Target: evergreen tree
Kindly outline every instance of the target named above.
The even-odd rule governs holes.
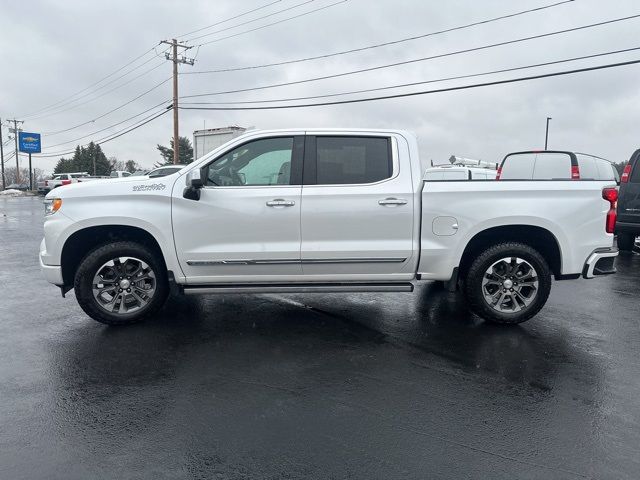
[[[93,175],[102,176],[108,176],[111,171],[111,164],[102,150],[100,146],[91,142],[87,147],[77,146],[73,156],[71,159],[60,158],[54,170],[54,173],[83,172],[87,172]]]
[[[141,168],[139,164],[135,161],[130,159],[125,162],[125,167],[124,169],[130,173],[134,173],[139,170],[141,170]]]
[[[193,160],[193,148],[190,140],[186,137],[179,136],[179,164],[190,164]],[[166,147],[161,145],[157,145],[157,148],[163,158],[163,162],[158,162],[155,164],[155,168],[166,165],[173,164],[174,146],[174,142],[172,138],[170,141],[170,147]]]
[[[54,169],[54,174],[62,173],[71,172],[73,171],[72,164],[72,159],[60,158],[56,165]]]

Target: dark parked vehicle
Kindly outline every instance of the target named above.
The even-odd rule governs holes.
[[[616,232],[618,236],[618,245],[621,250],[630,251],[633,249],[636,237],[640,235],[640,150],[635,150],[621,177],[618,205],[618,214],[616,226]]]

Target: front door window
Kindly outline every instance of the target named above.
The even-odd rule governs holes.
[[[209,165],[207,169],[206,182],[207,186],[252,186],[289,185],[291,181],[291,165],[294,139],[289,137],[262,139],[247,143],[232,150]]]

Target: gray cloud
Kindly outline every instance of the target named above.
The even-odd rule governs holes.
[[[497,160],[508,151],[543,146],[545,116],[553,116],[550,146],[590,152],[618,161],[625,160],[638,145],[638,65],[618,69],[518,84],[360,104],[303,109],[252,112],[181,111],[181,134],[190,136],[194,129],[234,124],[264,128],[299,126],[392,127],[411,129],[419,135],[424,160],[442,161],[454,154]],[[163,39],[210,24],[268,2],[198,1],[126,1],[94,2],[62,0],[4,4],[0,21],[2,61],[0,80],[0,116],[24,115],[58,101],[90,85]],[[352,0],[330,9],[201,48],[195,66],[181,66],[182,71],[260,64],[328,53],[437,30],[550,3],[542,0],[520,2],[457,0],[445,2]],[[393,46],[328,59],[257,70],[180,77],[182,95],[296,80],[477,46],[638,13],[634,0],[613,1],[577,0],[573,3],[517,18]],[[535,63],[635,46],[640,19],[530,42],[315,83],[211,98],[227,101],[314,95],[409,82]],[[107,95],[66,112],[26,121],[26,131],[54,131],[86,121],[127,101],[170,75],[171,65],[167,62],[156,70]],[[147,166],[160,159],[154,145],[167,143],[172,133],[170,114],[103,147],[106,153],[122,159],[132,158]],[[44,146],[65,142],[115,123],[172,97],[170,82],[135,102],[97,122],[44,140]],[[572,67],[640,58],[639,52],[596,60],[576,62]],[[247,16],[244,21],[299,2],[284,0],[269,9]],[[318,0],[293,11],[291,15],[327,4],[332,0]],[[38,159],[39,166],[50,171],[57,159]],[[472,79],[424,86],[428,88],[479,81]],[[259,25],[267,20],[219,34],[224,35]],[[569,68],[565,65],[537,70],[545,72]],[[146,65],[151,67],[164,61],[159,58]],[[521,74],[515,73],[495,76],[502,79]],[[223,28],[240,20],[214,28]]]

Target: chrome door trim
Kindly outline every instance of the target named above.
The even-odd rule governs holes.
[[[407,260],[406,258],[394,257],[355,257],[357,258],[313,259],[303,259],[300,261],[304,264],[341,264],[364,263],[401,263]]]
[[[214,260],[205,260],[201,261],[195,260],[188,260],[186,263],[190,266],[236,265],[255,265],[302,264],[343,264],[366,263],[402,263],[406,261],[406,258],[394,257],[377,257],[367,258],[363,257],[361,258],[346,258],[324,259],[258,259],[246,259]]]

